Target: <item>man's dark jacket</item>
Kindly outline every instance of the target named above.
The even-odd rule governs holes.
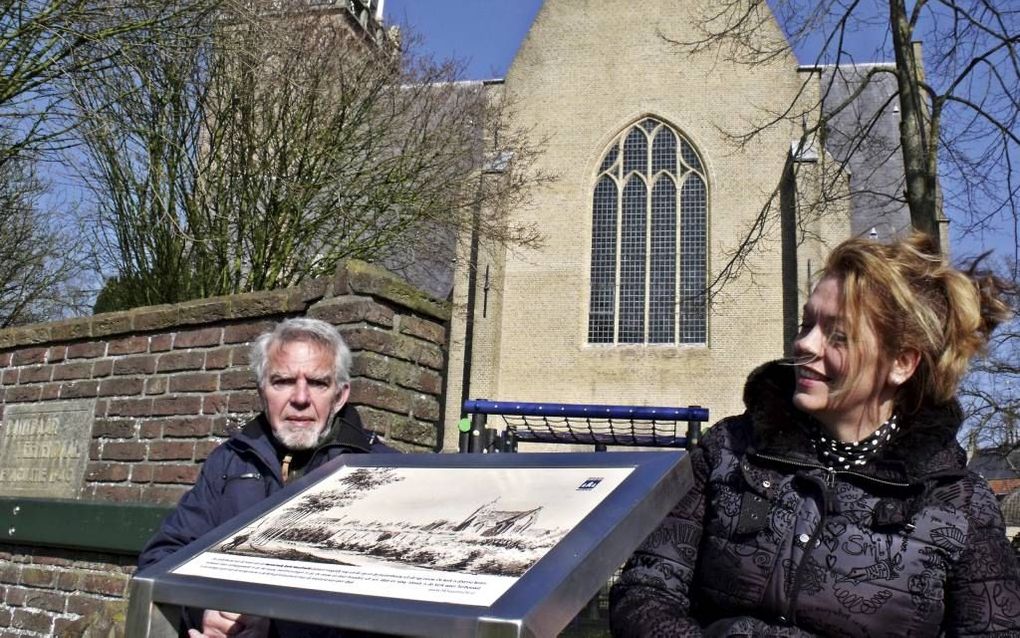
[[[203,465],[200,475],[193,488],[183,496],[178,506],[163,522],[160,529],[149,541],[139,557],[139,569],[157,562],[243,511],[283,488],[284,484],[281,474],[281,464],[270,427],[264,415],[260,414],[212,452]],[[331,425],[331,432],[325,443],[316,449],[304,469],[308,472],[343,453],[392,452],[373,435],[365,431],[355,408],[348,404],[343,406]]]
[[[851,471],[831,470],[820,464],[811,444],[815,424],[791,404],[795,381],[792,368],[772,363],[752,373],[744,393],[747,412],[714,425],[691,455],[695,485],[635,554],[612,591],[612,628],[615,636],[958,636],[1020,637],[1020,569],[1007,543],[1002,515],[986,481],[965,469],[965,456],[956,439],[962,416],[958,402],[926,406],[902,417],[899,429],[867,464]]]

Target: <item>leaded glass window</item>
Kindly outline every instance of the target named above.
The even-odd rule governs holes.
[[[594,224],[592,240],[592,269],[589,331],[590,339],[596,342],[610,342],[614,339],[615,317],[615,281],[617,234],[617,185],[610,177],[603,177],[596,186],[594,197]]]
[[[697,151],[674,128],[654,118],[645,118],[622,132],[604,153],[593,191],[591,281],[588,333],[589,343],[620,344],[702,344],[708,341],[705,290],[707,271],[707,184]]]

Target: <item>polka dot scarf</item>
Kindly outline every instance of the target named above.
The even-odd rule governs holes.
[[[897,429],[897,415],[893,414],[891,418],[880,426],[875,432],[859,442],[844,442],[833,439],[827,435],[819,428],[816,432],[815,445],[818,453],[819,459],[829,467],[838,470],[850,470],[865,465],[888,441]]]

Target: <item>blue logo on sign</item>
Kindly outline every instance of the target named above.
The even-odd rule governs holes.
[[[584,481],[580,485],[576,490],[591,490],[598,486],[603,479],[600,477],[595,477],[593,478],[589,478]]]

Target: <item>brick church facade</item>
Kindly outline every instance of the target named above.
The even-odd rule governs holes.
[[[556,176],[555,183],[536,192],[529,207],[513,212],[515,221],[533,224],[545,237],[541,248],[511,250],[483,245],[459,255],[453,293],[454,307],[444,413],[446,449],[454,449],[461,402],[466,398],[547,402],[706,406],[714,419],[742,411],[741,392],[745,377],[757,364],[786,354],[809,283],[831,245],[856,233],[899,233],[909,222],[901,207],[883,211],[881,220],[865,217],[850,195],[853,175],[841,161],[838,135],[829,148],[801,137],[809,119],[774,124],[742,147],[729,134],[747,130],[769,112],[780,112],[794,104],[816,119],[824,108],[821,85],[842,69],[800,67],[793,53],[754,67],[728,61],[719,51],[685,54],[671,41],[695,40],[697,18],[707,3],[651,0],[640,5],[578,0],[545,0],[504,79],[490,86],[515,101],[519,123],[548,141],[538,169]],[[731,259],[750,235],[758,240],[744,268],[730,269]],[[876,132],[895,138],[899,114],[890,112]],[[778,23],[768,20],[761,37],[783,39]],[[822,202],[822,179],[829,184]]]

